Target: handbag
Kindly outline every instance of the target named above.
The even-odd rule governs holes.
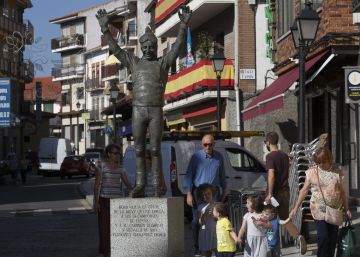
[[[325,216],[325,220],[326,222],[334,225],[341,226],[343,222],[343,213],[342,209],[339,209],[333,208],[327,205],[323,192],[320,185],[320,181],[318,167],[317,170],[317,175],[319,187],[320,190],[325,204],[326,209]]]
[[[340,230],[338,241],[337,257],[360,257],[360,232],[355,229],[352,224],[351,220],[347,218],[347,219],[344,226]]]

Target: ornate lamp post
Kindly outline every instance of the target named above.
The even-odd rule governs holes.
[[[77,118],[77,153],[79,156],[79,145],[80,137],[79,130],[80,132],[79,126],[80,128],[79,124],[80,126],[79,121],[79,117],[80,113],[78,113]],[[79,111],[81,106],[80,102],[77,102],[76,105],[78,111]]]
[[[317,12],[312,9],[312,3],[308,1],[305,2],[306,7],[301,11],[300,16],[297,17],[292,27],[290,28],[292,35],[294,46],[299,49],[299,85],[298,126],[298,143],[305,143],[305,61],[307,52],[310,45],[315,39],[318,28],[320,22],[320,18]]]
[[[216,74],[217,80],[217,129],[219,133],[221,130],[221,95],[220,86],[221,78],[221,74],[224,68],[225,60],[226,60],[222,49],[218,49],[214,55],[211,59],[212,60],[213,68]]]
[[[116,133],[117,128],[116,127],[116,101],[118,97],[119,93],[119,91],[116,85],[114,84],[112,84],[110,91],[110,101],[112,102],[113,106],[113,121],[114,137],[113,142],[115,143],[117,142]]]

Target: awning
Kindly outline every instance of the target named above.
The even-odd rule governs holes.
[[[206,114],[213,112],[217,111],[216,110],[216,106],[212,107],[210,107],[197,111],[186,114],[183,115],[184,118],[189,118],[198,116]]]
[[[278,109],[283,108],[284,104],[283,98],[284,94],[290,87],[293,83],[299,79],[299,67],[297,66],[281,75],[271,84],[266,88],[242,111],[243,117],[243,121],[251,119],[263,114],[271,112]],[[307,71],[315,65],[323,57],[328,54],[328,51],[325,51],[308,60],[305,64],[305,71]]]

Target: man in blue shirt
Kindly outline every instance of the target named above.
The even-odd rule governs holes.
[[[202,139],[202,143],[203,149],[194,153],[190,160],[184,180],[183,184],[183,188],[186,193],[187,203],[192,209],[193,218],[192,223],[193,236],[195,251],[198,251],[198,234],[199,230],[198,217],[198,212],[197,207],[199,204],[200,199],[196,195],[196,189],[202,184],[207,183],[213,185],[215,188],[217,193],[214,197],[215,201],[223,201],[226,193],[226,180],[223,159],[222,155],[218,152],[214,150],[214,139],[212,135],[205,135]]]

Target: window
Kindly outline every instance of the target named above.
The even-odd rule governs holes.
[[[294,21],[295,16],[294,11],[295,11],[294,6],[294,1],[284,0],[279,0],[281,1],[277,1],[278,19],[278,37],[280,37],[290,30],[290,27]]]
[[[52,113],[53,111],[52,105],[54,104],[50,103],[44,103],[44,111],[47,112]]]
[[[316,10],[320,7],[322,6],[322,0],[312,0],[313,5],[312,6],[313,9]],[[304,9],[305,7],[305,2],[306,2],[305,0],[301,0],[301,9]]]
[[[77,99],[84,99],[84,88],[82,87],[78,87],[76,92],[77,96]]]
[[[65,126],[64,129],[64,137],[70,140],[71,140],[70,126]]]
[[[62,106],[70,105],[70,96],[69,92],[66,92],[62,94]]]
[[[245,152],[241,151],[240,149],[234,148],[226,148],[226,154],[228,155],[231,166],[237,171],[259,171],[258,169],[258,165],[252,157]]]

